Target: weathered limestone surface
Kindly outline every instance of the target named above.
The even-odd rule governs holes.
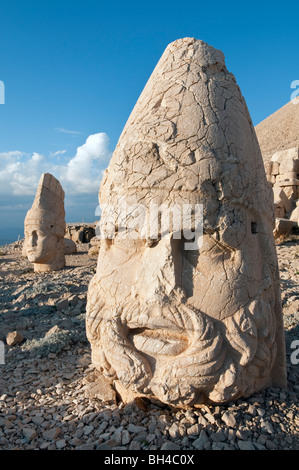
[[[291,220],[277,217],[275,221],[275,227],[273,232],[274,236],[275,239],[279,241],[287,237],[291,234],[292,230],[296,225],[296,222],[295,222]]]
[[[92,347],[92,360],[97,369],[113,382],[115,389],[127,401],[136,396],[155,397],[166,403],[183,406],[208,402],[226,402],[241,396],[245,397],[269,385],[286,386],[286,372],[278,265],[273,235],[274,221],[273,192],[267,182],[262,158],[254,129],[244,100],[233,75],[227,71],[222,52],[197,39],[185,38],[171,43],[166,49],[137,102],[122,133],[100,187],[101,221],[101,242],[97,271],[89,287],[86,324],[88,337]],[[154,241],[147,237],[143,226],[130,235],[122,236],[135,214],[117,214],[117,208],[125,200],[129,207],[140,204],[148,209],[154,202],[168,209],[174,206],[203,204],[203,246],[189,251],[172,229]],[[115,215],[117,223],[111,223]]]
[[[76,243],[72,240],[67,238],[64,238],[65,255],[68,255],[77,253],[77,247]]]
[[[27,255],[29,261],[34,264],[34,271],[38,272],[53,271],[62,269],[65,265],[65,248],[64,241],[65,227],[64,192],[58,180],[50,174],[44,173],[41,177],[35,198],[32,207],[28,212],[25,219],[25,240],[23,250],[23,254]]]
[[[80,223],[78,224],[67,224],[66,227],[66,232],[65,237],[72,240],[76,243],[89,243],[91,239],[95,236],[95,225],[97,224]]]
[[[295,147],[289,149],[278,151],[271,156],[270,160],[265,162],[265,167],[267,179],[272,186],[274,196],[274,200],[276,221],[276,227],[274,231],[275,238],[280,238],[288,235],[294,226],[298,226],[299,220],[299,212],[298,208],[299,202],[299,147]]]
[[[100,247],[101,241],[101,239],[96,236],[90,240],[90,247],[88,253],[90,256],[94,256],[99,254]]]

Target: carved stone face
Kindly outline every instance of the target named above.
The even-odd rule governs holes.
[[[23,250],[23,255],[28,257],[29,261],[34,264],[34,271],[39,272],[58,270],[62,269],[65,265],[65,250],[64,245],[65,223],[64,198],[64,192],[58,180],[51,174],[46,173],[41,175],[36,194],[31,209],[27,212],[24,223],[25,239]]]
[[[97,271],[89,287],[86,324],[94,365],[113,381],[123,399],[138,395],[153,396],[167,403],[183,406],[207,401],[222,402],[249,395],[265,386],[285,384],[285,362],[277,260],[273,236],[273,199],[265,175],[261,155],[247,109],[233,76],[226,70],[222,53],[199,41],[185,37],[169,45],[151,76],[124,129],[101,184],[100,200],[103,210],[101,221],[102,238]],[[171,229],[157,240],[149,240],[141,229],[128,235],[123,229],[129,226],[134,212],[127,211],[128,216],[118,215],[117,210],[123,197],[129,207],[141,205],[148,210],[153,203],[171,209],[175,205],[201,205],[203,209],[203,242],[199,249],[188,250],[184,239],[176,239],[177,232]]]
[[[43,225],[38,224],[34,225],[25,226],[25,232],[26,244],[28,260],[32,263],[51,264],[55,258],[57,253],[57,248],[58,238],[54,231],[54,225]]]
[[[275,251],[270,241],[269,228],[259,215],[233,205],[229,208],[234,214],[234,225],[228,225],[218,234],[204,234],[201,249],[187,250],[188,242],[171,232],[151,242],[138,233],[124,235],[119,227],[113,238],[102,238],[98,264],[98,272],[90,286],[88,312],[87,329],[92,348],[93,362],[126,389],[136,393],[157,397],[164,402],[182,405],[207,401],[223,402],[238,396],[251,394],[258,382],[263,383],[273,366],[276,356],[275,336],[276,332],[275,307],[277,300],[276,288],[274,280],[276,275]],[[102,227],[106,221],[104,212],[102,219]]]

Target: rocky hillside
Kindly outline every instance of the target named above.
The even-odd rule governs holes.
[[[255,128],[257,136],[263,156],[265,162],[269,160],[274,153],[283,150],[299,146],[299,103],[295,104],[291,101],[272,114],[256,126]]]

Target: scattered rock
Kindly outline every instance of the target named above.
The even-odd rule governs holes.
[[[194,447],[198,450],[203,450],[205,446],[209,441],[209,439],[205,431],[203,429],[200,433],[200,435],[193,443],[193,447]]]
[[[57,439],[61,433],[61,428],[57,427],[54,428],[49,430],[48,430],[43,433],[43,438],[47,440],[52,441]]]
[[[238,446],[240,450],[255,450],[255,448],[252,442],[248,441],[239,440],[238,442]]]
[[[77,247],[76,243],[73,240],[66,238],[64,240],[65,255],[69,255],[77,253]]]
[[[23,427],[22,431],[25,438],[30,441],[35,438],[37,434],[35,430],[31,428],[29,428]]]
[[[23,342],[24,338],[24,336],[20,333],[17,331],[11,331],[13,332],[9,332],[6,337],[6,342],[8,346],[15,346],[15,345]]]
[[[235,427],[236,425],[236,421],[235,417],[232,413],[228,412],[226,412],[222,415],[222,419],[227,426],[231,427]]]
[[[66,441],[63,439],[58,439],[60,440],[56,441],[56,448],[59,449],[57,450],[62,449],[66,447]]]
[[[94,236],[95,238],[95,230],[96,224],[91,224],[84,223],[80,224],[67,224],[65,238],[70,239],[76,243],[89,243]]]
[[[59,325],[56,325],[52,327],[45,335],[45,337],[48,337],[54,334],[56,334],[62,330],[57,326]]]
[[[294,226],[295,227],[297,223],[290,220],[282,218],[276,218],[275,222],[274,235],[275,239],[276,239],[280,240],[289,236]]]
[[[95,398],[99,399],[104,402],[111,403],[116,403],[116,393],[113,388],[113,384],[107,379],[99,372],[96,370],[83,379],[82,383],[85,384],[85,388],[84,388],[86,396],[90,398]]]

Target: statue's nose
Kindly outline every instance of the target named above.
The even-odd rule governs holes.
[[[161,301],[165,296],[169,296],[175,289],[181,287],[182,257],[180,247],[182,241],[174,239],[172,234],[168,234],[154,244],[146,248],[143,255],[141,264],[138,270],[134,284],[132,288],[132,294],[140,296],[147,302],[154,302]]]
[[[30,236],[29,239],[29,243],[31,247],[36,247],[37,245],[38,235],[36,231],[33,231]]]

